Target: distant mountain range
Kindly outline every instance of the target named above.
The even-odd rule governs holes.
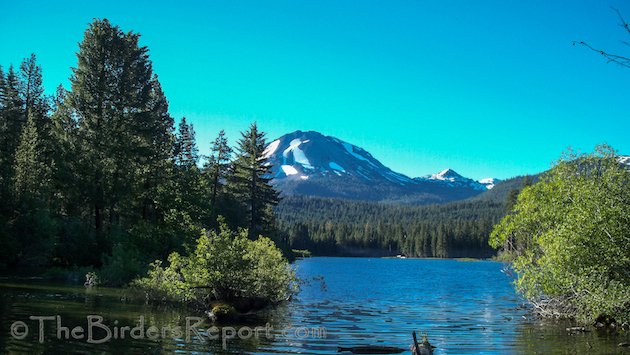
[[[385,166],[364,149],[334,137],[326,136],[314,131],[295,131],[279,138],[268,144],[264,153],[272,166],[273,184],[285,195],[299,195],[340,198],[357,200],[399,202],[415,204],[440,203],[469,198],[493,188],[499,180],[491,177],[477,181],[462,176],[450,168],[435,174],[413,178],[394,171]]]

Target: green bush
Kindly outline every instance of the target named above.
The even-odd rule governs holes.
[[[516,286],[535,306],[543,316],[570,317],[583,322],[592,322],[601,317],[612,318],[619,322],[630,322],[630,172],[618,162],[618,158],[610,147],[600,146],[590,155],[568,154],[538,183],[523,190],[512,212],[496,225],[491,236],[491,244],[495,247],[503,247],[507,256],[511,257],[517,276]]]
[[[169,266],[163,267],[160,261],[153,262],[146,277],[135,280],[132,285],[145,291],[147,296],[151,300],[189,303],[202,308],[209,309],[213,301],[223,301],[234,305],[241,310],[254,309],[285,300],[295,291],[295,273],[281,252],[269,238],[261,237],[254,241],[248,239],[248,231],[243,229],[233,232],[220,218],[219,231],[203,232],[197,241],[196,249],[186,257],[173,252],[169,257]]]

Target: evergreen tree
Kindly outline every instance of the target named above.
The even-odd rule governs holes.
[[[185,117],[183,117],[180,122],[178,128],[178,134],[175,147],[176,162],[180,167],[191,168],[198,163],[199,157],[194,128],[192,124],[188,124]]]
[[[11,164],[11,160],[5,147],[6,143],[6,136],[8,135],[9,125],[5,112],[6,102],[5,96],[6,86],[5,74],[1,65],[0,68],[0,138],[1,142],[0,143],[0,200],[9,201],[7,180],[10,175],[9,173]],[[7,212],[0,206],[0,215],[4,214]]]
[[[230,168],[232,150],[229,146],[224,130],[221,130],[212,145],[211,150],[211,154],[204,167],[204,172],[209,181],[210,187],[210,201],[212,210],[216,210],[217,195],[221,192],[222,187],[228,176]]]
[[[48,107],[47,99],[44,94],[44,90],[42,78],[42,69],[37,63],[36,54],[32,54],[21,62],[20,69],[19,94],[24,104],[25,118],[32,114],[36,122],[37,127],[41,132]]]
[[[138,45],[139,35],[134,33],[124,33],[116,26],[111,25],[108,20],[95,20],[87,29],[77,55],[78,63],[71,78],[72,88],[68,98],[69,104],[77,118],[77,140],[79,163],[77,183],[85,187],[85,199],[90,206],[94,229],[100,234],[103,230],[104,222],[107,214],[110,224],[118,221],[121,211],[121,204],[133,191],[133,185],[129,183],[136,177],[136,163],[141,157],[138,147],[142,144],[142,138],[147,134],[143,125],[145,116],[150,114],[149,105],[151,98],[152,84],[151,79],[152,71],[146,48]]]
[[[79,184],[78,176],[82,175],[77,169],[81,167],[75,162],[82,159],[78,158],[79,151],[77,148],[77,123],[72,116],[72,109],[68,103],[68,92],[60,85],[59,85],[52,99],[52,106],[53,112],[50,118],[50,143],[53,148],[52,151],[51,182],[55,198],[54,202],[59,213],[66,216],[81,216],[81,211],[84,207],[82,204],[83,186]]]
[[[262,231],[273,229],[273,214],[271,207],[277,205],[279,201],[279,194],[270,184],[271,179],[270,175],[271,167],[263,155],[266,144],[264,132],[258,130],[256,123],[252,123],[248,131],[242,133],[242,138],[238,141],[237,156],[234,163],[233,188],[238,198],[244,205],[247,214],[245,218],[250,238],[256,238]]]
[[[48,208],[48,188],[49,176],[48,167],[42,158],[41,146],[34,117],[35,113],[32,110],[23,129],[19,145],[17,149],[15,158],[14,191],[16,199],[15,215],[10,224],[11,231],[17,240],[19,261],[24,265],[35,266],[44,266],[49,264],[52,253],[54,237],[56,233],[56,224]]]
[[[19,80],[12,66],[10,66],[6,75],[3,77],[0,95],[0,106],[2,110],[0,113],[0,144],[0,173],[1,179],[4,183],[2,185],[5,191],[5,195],[13,175],[12,167],[16,149],[20,141],[21,131],[25,121],[25,117],[23,113],[23,102],[19,93]]]
[[[48,178],[47,175],[47,168],[43,163],[41,157],[41,148],[33,112],[28,117],[26,124],[23,129],[19,145],[16,152],[15,159],[14,189],[15,193],[18,198],[32,198],[41,197],[43,187]]]
[[[185,116],[179,123],[177,135],[175,142],[176,184],[178,207],[180,211],[186,214],[186,218],[198,223],[202,220],[207,208],[207,201],[204,195],[205,186],[204,188],[201,172],[197,164],[199,159],[198,150],[195,139],[195,133],[193,125],[186,122]]]
[[[168,186],[173,178],[173,147],[175,139],[173,131],[174,121],[168,111],[168,103],[156,74],[151,81],[152,88],[149,105],[150,114],[146,116],[147,120],[144,124],[146,134],[142,145],[143,153],[143,159],[139,161],[138,174],[136,181],[138,185],[141,216],[143,220],[156,221],[162,217],[169,202],[163,200],[161,194]],[[162,205],[162,210],[159,210],[158,205]]]
[[[0,208],[0,216],[3,226],[0,231],[0,248],[6,248],[7,253],[12,254],[6,259],[10,265],[12,261],[33,266],[49,263],[51,245],[47,243],[52,240],[51,235],[55,233],[55,227],[48,210],[49,194],[49,176],[50,161],[46,158],[42,135],[47,117],[47,107],[42,85],[41,68],[37,65],[34,55],[23,61],[18,75],[10,65],[8,74],[0,73],[0,198],[3,202]]]

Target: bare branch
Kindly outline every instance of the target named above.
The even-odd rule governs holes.
[[[630,35],[630,28],[628,24],[624,19],[620,11],[617,9],[613,7],[611,7],[617,14],[621,22],[620,26],[623,27]]]
[[[624,67],[630,68],[630,58],[610,53],[593,47],[587,43],[582,41],[573,41],[572,44],[576,46],[576,44],[584,46],[593,51],[598,53],[606,58],[608,63],[615,63]],[[628,34],[630,34],[630,27],[623,17],[621,13],[617,8],[611,7],[612,10],[616,12],[621,22],[619,25],[625,29]],[[621,43],[625,44],[630,46],[629,42],[621,41]]]
[[[572,45],[580,45],[584,46],[593,51],[598,53],[607,59],[607,62],[615,63],[624,67],[630,68],[630,58],[613,54],[607,52],[593,47],[587,43],[582,41],[573,41]]]

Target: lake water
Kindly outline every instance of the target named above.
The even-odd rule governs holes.
[[[6,279],[0,281],[0,349],[6,353],[40,352],[109,353],[159,353],[182,352],[218,353],[281,353],[326,354],[337,353],[337,347],[376,345],[409,348],[412,330],[428,334],[429,341],[436,347],[435,354],[630,354],[630,349],[618,347],[617,343],[630,341],[630,335],[593,332],[570,335],[565,328],[571,324],[538,321],[531,319],[513,289],[510,278],[501,272],[503,264],[489,261],[470,262],[430,259],[311,258],[297,261],[298,274],[305,281],[298,296],[290,302],[264,314],[252,316],[233,324],[218,324],[211,334],[227,335],[214,341],[202,334],[201,338],[192,333],[188,342],[184,334],[171,333],[177,326],[186,329],[186,317],[200,315],[182,308],[148,306],[120,290],[104,288],[87,289],[82,286],[55,285]],[[140,316],[144,316],[143,339],[132,339],[129,332],[125,339],[111,339],[101,344],[90,344],[85,339],[64,339],[65,333],[57,334],[56,321],[44,321],[44,341],[40,343],[38,337],[38,320],[30,320],[28,316],[58,316],[65,328],[81,327],[87,332],[87,315],[103,316],[103,323],[111,330],[137,326]],[[21,340],[11,335],[11,325],[22,320],[29,327],[29,333]],[[93,340],[103,339],[107,334],[95,325]],[[146,331],[151,326],[157,326],[159,335],[150,340]],[[241,331],[241,339],[227,339],[232,331]],[[205,321],[194,329],[208,329],[214,325]],[[23,334],[23,327],[17,326],[14,330],[16,335]]]

